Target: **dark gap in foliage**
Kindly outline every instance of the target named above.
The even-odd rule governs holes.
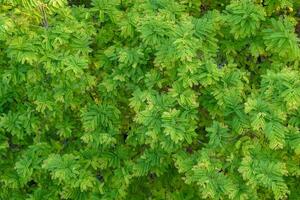
[[[126,138],[127,140],[128,134],[126,133],[121,134],[123,135],[124,144],[125,142],[126,144]]]
[[[295,29],[295,31],[299,38],[300,38],[300,19],[299,19]],[[300,14],[300,9],[299,11],[299,16]]]
[[[104,178],[100,172],[99,171],[96,175],[97,180],[101,182],[104,182]]]
[[[33,180],[32,180],[28,182],[27,185],[28,187],[33,188],[37,186],[37,182]]]
[[[155,181],[155,180],[157,177],[155,173],[150,173],[149,175],[150,181],[153,181],[151,182]]]
[[[10,150],[15,151],[20,151],[22,149],[22,145],[16,144],[15,143],[15,142],[12,135],[9,134],[7,137],[8,137],[8,143]]]
[[[192,143],[194,144],[192,144],[194,148],[193,151],[201,149],[203,146],[209,142],[209,138],[207,134],[206,133],[205,126],[200,126],[202,127],[198,127],[195,131],[197,134],[197,139]]]
[[[224,54],[219,52],[217,56],[217,57],[216,61],[217,59],[218,68],[221,69],[227,64],[228,64],[227,60]]]
[[[202,2],[201,0],[200,11],[201,15],[203,15],[209,11],[213,10],[214,9],[218,9],[216,10],[223,11],[226,7],[226,6],[230,4],[230,1],[229,0],[225,0],[220,2],[216,1],[211,1],[212,0],[208,1],[204,1]]]
[[[190,146],[186,148],[186,152],[188,152],[190,154],[194,153],[193,152],[193,148]]]
[[[85,7],[91,7],[91,0],[68,0],[68,4],[71,6],[78,6],[83,5]]]
[[[300,8],[298,8],[296,15],[296,17],[299,17],[300,19]]]

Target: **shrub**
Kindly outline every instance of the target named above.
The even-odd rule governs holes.
[[[298,0],[223,0],[219,1],[181,0],[111,0],[76,1],[58,0],[0,0],[0,168],[0,199],[29,199],[33,200],[48,199],[211,199],[300,199],[299,187],[300,181],[300,74],[299,67],[300,55],[297,19],[299,4]]]

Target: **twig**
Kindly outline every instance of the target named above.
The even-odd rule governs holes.
[[[48,28],[49,26],[46,13],[45,10],[46,5],[45,4],[41,4],[40,6],[39,4],[39,9],[42,15],[43,19],[42,18],[42,23],[45,28]]]

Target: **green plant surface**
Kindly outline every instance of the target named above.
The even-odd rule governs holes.
[[[0,200],[57,200],[61,199],[78,200],[150,199],[183,200],[207,199],[242,200],[300,199],[299,185],[300,181],[300,40],[298,34],[300,4],[298,0],[223,0],[219,1],[183,0],[103,0],[81,1],[53,0],[0,0],[0,189]]]

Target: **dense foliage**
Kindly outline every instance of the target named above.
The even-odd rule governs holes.
[[[0,199],[9,200],[108,199],[168,199],[172,200],[217,199],[251,200],[256,199],[300,199],[300,58],[299,33],[300,2],[296,0],[108,0],[77,1],[56,0],[0,0]]]

